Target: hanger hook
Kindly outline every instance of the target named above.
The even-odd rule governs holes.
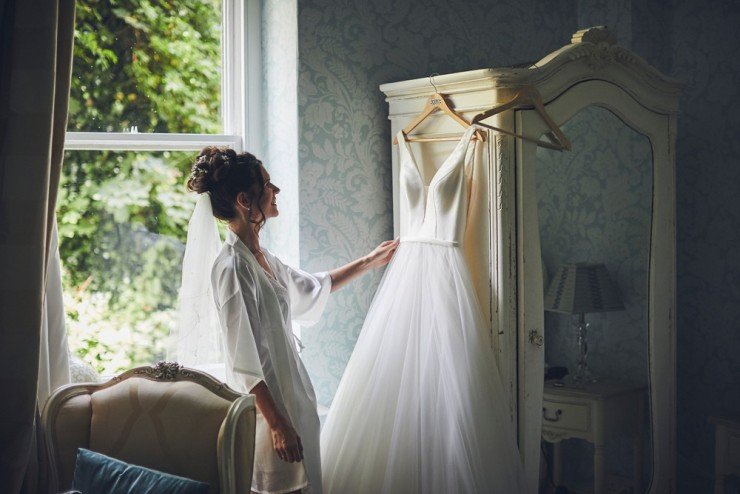
[[[432,73],[429,77],[429,81],[432,86],[433,86],[435,94],[439,92],[435,83],[434,82],[434,76],[436,76],[440,74],[438,73]]]

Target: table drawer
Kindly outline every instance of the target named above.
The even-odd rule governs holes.
[[[573,431],[588,432],[591,424],[590,409],[588,405],[550,400],[546,398],[543,402],[543,426],[547,428],[558,429],[565,429]]]

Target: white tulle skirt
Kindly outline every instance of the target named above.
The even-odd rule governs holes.
[[[507,401],[465,260],[460,248],[426,243],[402,243],[388,267],[370,308],[360,335],[337,392],[321,435],[324,492],[332,494],[392,493],[407,494],[520,493],[524,484],[514,427],[509,417]]]

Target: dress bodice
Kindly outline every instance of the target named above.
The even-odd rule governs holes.
[[[468,195],[465,177],[465,165],[474,153],[470,153],[470,143],[476,126],[470,126],[452,152],[437,170],[427,186],[423,182],[420,170],[403,132],[399,132],[398,137],[400,151],[400,189],[402,217],[406,221],[401,227],[403,241],[420,241],[457,246],[461,245],[464,237],[468,204]]]

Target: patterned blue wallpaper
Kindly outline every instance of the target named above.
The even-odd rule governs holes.
[[[676,2],[672,17],[672,74],[686,83],[679,120],[677,150],[677,221],[678,239],[677,262],[678,302],[678,426],[679,480],[684,493],[711,492],[714,463],[714,429],[707,421],[708,416],[716,414],[740,415],[740,248],[740,140],[736,137],[740,126],[740,100],[738,86],[740,77],[740,37],[737,32],[740,21],[740,3],[726,0],[713,2]]]
[[[380,83],[470,69],[513,64],[537,59],[567,43],[576,28],[605,23],[615,30],[622,45],[635,51],[661,70],[688,83],[681,104],[677,153],[678,231],[678,399],[679,493],[702,493],[711,491],[713,460],[713,430],[706,418],[714,413],[740,413],[740,248],[740,193],[739,139],[734,135],[740,127],[739,87],[740,57],[725,55],[739,52],[740,3],[731,0],[635,1],[572,0],[561,2],[538,0],[488,2],[387,0],[298,0],[299,197],[301,265],[311,269],[326,269],[361,255],[392,234],[391,219],[389,124],[386,119],[387,107],[377,87]],[[380,274],[364,278],[333,296],[322,323],[302,331],[307,347],[303,353],[322,404],[329,404],[355,341]]]

